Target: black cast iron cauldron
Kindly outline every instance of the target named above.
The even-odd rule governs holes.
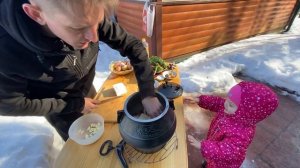
[[[140,93],[137,92],[128,97],[124,105],[124,110],[118,112],[119,131],[123,139],[126,143],[142,153],[153,153],[159,150],[164,147],[164,146],[173,135],[175,131],[176,127],[176,117],[174,112],[172,108],[170,108],[169,102],[167,98],[162,94],[156,91],[156,96],[159,100],[163,107],[160,115],[154,118],[148,119],[140,119],[133,116],[140,115],[144,111],[141,99]]]

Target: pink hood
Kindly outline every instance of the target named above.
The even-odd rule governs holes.
[[[238,84],[241,88],[241,99],[240,104],[235,114],[233,115],[226,115],[229,119],[233,119],[235,123],[236,122],[242,123],[244,125],[249,126],[254,125],[259,122],[261,121],[270,115],[274,112],[278,105],[278,99],[276,94],[268,87],[262,84],[253,82],[243,81]]]

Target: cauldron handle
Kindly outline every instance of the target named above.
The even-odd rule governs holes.
[[[175,110],[174,100],[169,100],[169,105],[172,110]]]
[[[124,116],[124,110],[120,110],[118,111],[117,112],[117,123],[120,123],[122,120]]]
[[[128,168],[128,165],[125,159],[123,154],[124,150],[124,147],[126,143],[124,140],[121,140],[119,144],[117,145],[115,150],[123,167],[124,168]]]

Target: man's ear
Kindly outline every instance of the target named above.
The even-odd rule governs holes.
[[[46,22],[41,12],[40,8],[38,8],[38,7],[31,4],[26,3],[22,5],[22,7],[25,13],[32,19],[41,25],[45,25],[46,23]]]

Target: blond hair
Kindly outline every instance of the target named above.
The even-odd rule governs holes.
[[[80,6],[84,7],[84,9],[88,11],[88,10],[98,6],[99,4],[103,4],[105,11],[106,14],[110,15],[115,9],[118,4],[119,0],[30,0],[31,3],[34,4],[38,5],[42,10],[47,11],[53,11],[53,9],[61,9],[59,10],[64,11],[75,12],[79,9],[78,6]]]

